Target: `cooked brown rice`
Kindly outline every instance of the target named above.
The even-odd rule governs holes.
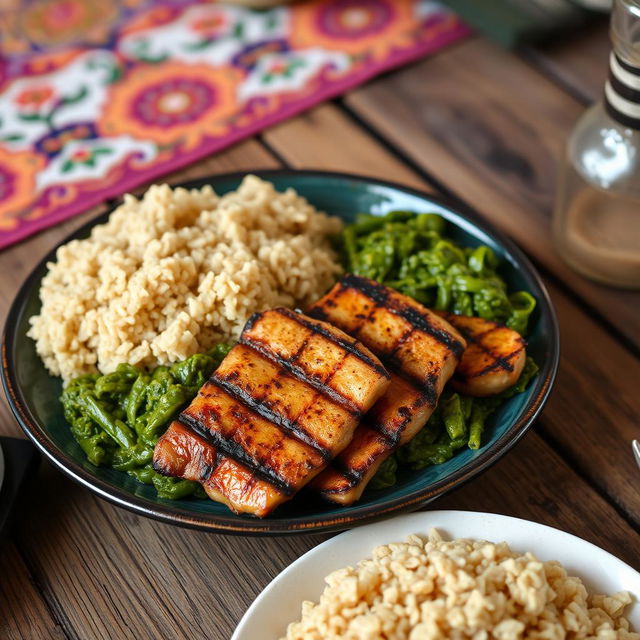
[[[210,348],[216,341],[235,339],[251,313],[278,305],[303,306],[319,296],[332,284],[340,268],[326,236],[341,229],[340,219],[322,214],[291,189],[279,194],[273,185],[254,176],[247,176],[237,191],[218,197],[209,185],[197,191],[153,185],[140,200],[128,194],[106,223],[95,227],[88,239],[72,241],[59,248],[41,287],[42,312],[31,318],[29,336],[36,340],[37,350],[50,372],[67,380],[80,374],[93,371],[110,372],[121,362],[150,366],[169,363]]]
[[[631,632],[623,611],[632,599],[626,591],[611,595],[589,595],[580,579],[569,575],[558,562],[542,562],[530,553],[522,555],[512,551],[507,544],[460,539],[446,542],[434,529],[426,541],[413,534],[406,542],[386,545],[374,549],[372,558],[360,562],[356,568],[349,567],[333,572],[325,579],[327,584],[318,603],[303,602],[301,621],[289,625],[285,640],[434,640],[439,639],[514,640],[523,638],[541,640],[588,639],[611,640],[640,640],[640,634]]]

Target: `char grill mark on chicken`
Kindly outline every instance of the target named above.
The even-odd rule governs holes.
[[[391,374],[391,383],[386,393],[364,417],[351,442],[326,471],[312,481],[312,487],[328,500],[342,504],[350,504],[359,499],[364,489],[384,460],[398,447],[412,439],[426,423],[433,411],[446,382],[451,378],[466,346],[464,338],[448,322],[410,298],[368,279],[348,274],[327,294],[310,308],[309,315],[331,323],[358,339],[377,355]]]
[[[190,451],[204,457],[203,441],[216,452],[214,468],[199,480],[213,499],[225,502],[235,511],[264,516],[299,490],[326,467],[329,462],[347,446],[361,417],[385,391],[389,384],[389,375],[375,356],[364,346],[338,329],[286,309],[274,309],[253,316],[247,324],[240,339],[192,402],[180,415],[178,424],[190,431],[196,444],[190,442],[181,473],[174,472],[180,465],[167,464],[178,428],[172,425],[169,436],[156,446],[154,466],[159,472],[186,478],[185,472],[207,466],[189,459]],[[239,487],[253,475],[258,487],[253,490],[264,498],[264,504],[256,507],[255,496],[246,490],[236,490],[234,474]]]

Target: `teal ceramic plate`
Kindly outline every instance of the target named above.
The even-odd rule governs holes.
[[[235,515],[224,506],[209,500],[189,499],[174,501],[158,499],[153,488],[139,483],[125,473],[91,465],[72,437],[58,402],[62,383],[48,374],[36,353],[33,341],[26,337],[29,317],[38,312],[40,305],[38,293],[47,262],[54,259],[55,251],[47,255],[31,274],[16,297],[6,323],[3,342],[3,384],[12,410],[23,429],[45,455],[66,474],[104,498],[140,514],[185,526],[230,533],[273,535],[302,532],[338,530],[384,518],[401,511],[414,510],[482,472],[509,450],[524,433],[540,411],[553,384],[559,358],[559,338],[556,318],[546,290],[533,266],[515,245],[472,213],[444,200],[394,184],[344,174],[278,170],[254,172],[273,182],[279,191],[291,186],[318,208],[351,221],[358,211],[381,215],[395,208],[438,213],[450,222],[449,234],[466,246],[488,245],[503,259],[502,274],[512,289],[523,289],[532,293],[539,303],[531,322],[528,351],[540,366],[540,373],[527,391],[510,399],[490,420],[482,448],[476,451],[464,450],[445,464],[401,474],[395,487],[384,490],[368,490],[360,501],[351,507],[340,508],[319,502],[307,495],[300,495],[264,520]],[[188,183],[187,188],[211,184],[219,194],[237,188],[244,174],[231,174]],[[87,236],[93,226],[106,221],[106,213],[85,225],[67,239]]]

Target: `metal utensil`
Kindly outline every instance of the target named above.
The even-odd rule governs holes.
[[[640,442],[637,440],[633,440],[632,443],[632,449],[637,463],[640,468]]]

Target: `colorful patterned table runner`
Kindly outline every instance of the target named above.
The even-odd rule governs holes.
[[[0,113],[0,248],[150,180],[194,161],[360,83],[382,71],[417,58],[464,35],[468,30],[458,19],[435,2],[424,0],[315,0],[260,12],[215,2],[127,0],[101,2],[92,0],[14,0],[15,9],[1,8]]]

